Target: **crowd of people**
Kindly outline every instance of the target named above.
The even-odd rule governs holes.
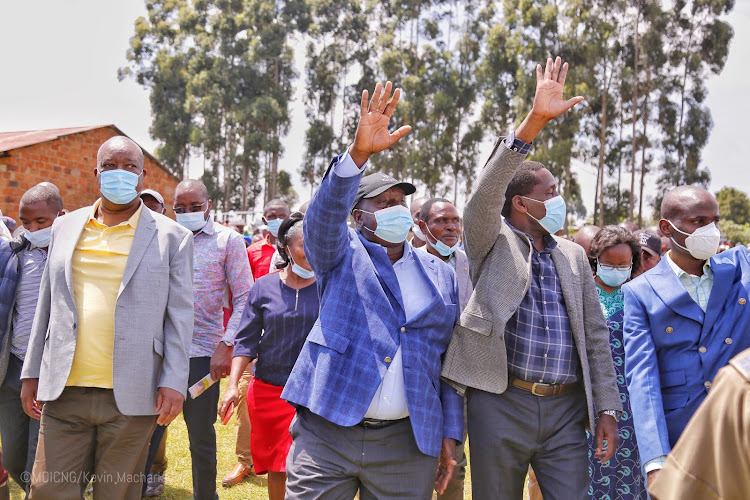
[[[738,499],[750,496],[748,449],[750,358],[750,316],[745,311],[750,290],[750,253],[743,246],[719,252],[719,207],[713,195],[697,186],[679,186],[664,194],[658,226],[640,230],[633,225],[580,228],[573,242],[561,235],[568,214],[554,178],[542,163],[526,160],[540,131],[583,99],[562,97],[568,66],[558,58],[536,68],[537,88],[530,112],[516,130],[497,140],[462,213],[446,198],[415,197],[415,185],[368,169],[370,157],[393,146],[411,130],[408,124],[389,132],[389,123],[401,95],[389,82],[362,93],[359,124],[351,147],[334,158],[312,199],[293,213],[282,200],[270,200],[263,209],[263,233],[256,238],[212,220],[210,195],[202,181],[186,180],[177,185],[172,203],[176,221],[165,216],[167,200],[148,185],[141,148],[125,137],[113,137],[100,146],[93,177],[101,196],[90,206],[67,213],[60,191],[48,181],[32,187],[21,197],[16,237],[0,226],[0,500],[13,479],[31,499],[81,499],[89,487],[95,499],[133,499],[156,496],[165,491],[167,426],[181,413],[188,430],[194,499],[218,499],[215,421],[237,415],[236,465],[221,481],[228,488],[255,474],[268,474],[268,499],[431,499],[462,499],[469,454],[473,499],[521,499],[526,486],[532,499]],[[229,378],[222,396],[218,380]]]

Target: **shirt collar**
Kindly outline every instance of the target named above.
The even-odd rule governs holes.
[[[196,234],[197,235],[201,233],[204,233],[208,235],[213,235],[216,231],[211,217],[209,217],[209,218],[204,225]]]
[[[544,241],[545,247],[543,251],[550,252],[556,248],[557,242],[552,235],[548,234],[544,236]],[[525,235],[528,239],[530,243],[532,248],[536,251],[536,249],[533,244],[534,240],[531,236],[524,232],[514,227],[506,217],[505,222],[511,229],[517,232]]]
[[[679,267],[671,258],[671,249],[666,255],[667,262],[671,268],[678,278],[681,278],[683,275],[691,277],[698,277],[688,273]],[[704,276],[708,276],[712,275],[712,270],[710,264],[710,259],[707,259],[704,264],[703,268]]]
[[[128,220],[118,224],[113,227],[124,225],[129,225],[136,230],[142,211],[144,205],[141,199],[138,209],[136,211]],[[90,214],[89,221],[93,221],[98,224],[100,224],[96,218],[96,213],[101,204],[101,198],[96,200],[93,206]]]
[[[414,254],[413,256],[414,249],[410,243],[405,241],[404,244],[404,251],[402,257],[398,261],[394,263],[394,266],[399,265],[404,265],[408,263],[412,259],[414,259]],[[385,246],[384,249],[385,251]]]

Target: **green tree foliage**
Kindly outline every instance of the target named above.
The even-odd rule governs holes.
[[[719,225],[724,238],[728,240],[733,244],[739,243],[745,245],[750,243],[750,224],[739,224],[730,220],[722,220]]]
[[[156,151],[173,172],[185,176],[192,149],[201,151],[209,165],[213,194],[217,196],[218,207],[224,210],[253,208],[263,177],[266,200],[275,197],[278,159],[282,150],[280,138],[286,133],[289,123],[288,109],[294,76],[291,48],[287,41],[292,33],[306,30],[310,22],[306,2],[302,0],[275,1],[257,0],[153,0],[147,2],[148,17],[136,19],[135,30],[127,56],[130,65],[120,70],[120,77],[133,76],[139,84],[151,89],[152,135],[164,144]]]
[[[722,221],[729,220],[742,225],[750,224],[750,200],[745,192],[729,187],[725,187],[716,193],[716,198],[718,202]]]

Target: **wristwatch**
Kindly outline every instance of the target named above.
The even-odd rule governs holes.
[[[235,344],[231,341],[225,340],[220,341],[225,344],[225,345],[229,347],[233,347],[234,345]]]
[[[607,415],[611,416],[616,420],[614,421],[619,422],[619,412],[615,410],[604,410],[599,413],[600,417],[602,415]]]

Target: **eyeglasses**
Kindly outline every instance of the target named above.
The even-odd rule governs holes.
[[[207,202],[203,202],[203,203],[189,207],[173,207],[173,211],[177,214],[183,214],[188,212],[193,213],[198,212],[202,212],[204,206]]]
[[[599,267],[603,270],[612,271],[610,270],[628,271],[632,269],[632,260],[630,264],[631,265],[623,266],[614,266],[601,263],[601,261],[597,260]]]

